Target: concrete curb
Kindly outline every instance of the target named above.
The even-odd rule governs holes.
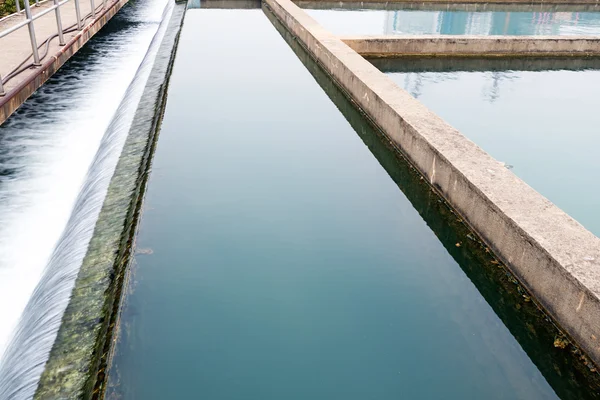
[[[416,100],[335,36],[324,29],[289,0],[265,0],[265,3],[289,31],[294,34],[307,50],[374,122],[401,150],[407,158],[500,258],[554,320],[596,363],[600,363],[600,240],[576,221],[530,187],[472,142]]]
[[[55,54],[43,62],[42,66],[38,68],[4,96],[0,98],[0,125],[41,86],[68,60],[108,22],[129,0],[116,0],[108,8],[104,10],[91,22],[87,25],[70,40]]]
[[[112,345],[112,338],[117,319],[124,278],[131,255],[141,206],[164,107],[166,100],[166,91],[186,7],[184,3],[174,6],[167,30],[163,38],[113,176],[77,279],[58,334],[35,395],[34,399],[102,399],[105,388],[106,369]]]
[[[531,57],[579,57],[600,56],[600,37],[564,36],[490,36],[484,37],[463,35],[459,36],[441,35],[423,35],[419,36],[370,36],[340,37],[341,40],[358,53],[366,57],[376,58],[395,57],[514,57],[520,58]]]
[[[543,0],[491,0],[484,3],[495,4],[510,5],[514,4],[531,5],[547,5],[600,5],[599,0],[553,0],[548,2]],[[415,0],[393,0],[382,2],[382,0],[344,0],[339,2],[347,4],[351,3],[364,4],[374,3],[379,4],[401,4],[405,3],[414,4]],[[460,0],[456,1],[450,0],[423,0],[421,4],[446,4],[455,6],[458,4],[481,4],[483,0]],[[320,3],[320,0],[301,0],[303,4],[310,3]],[[324,2],[331,4],[331,0],[324,0]]]

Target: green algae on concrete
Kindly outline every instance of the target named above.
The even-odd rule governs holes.
[[[175,4],[165,35],[161,44],[110,185],[91,240],[72,293],[71,299],[63,317],[63,321],[35,395],[34,399],[97,399],[103,396],[105,371],[111,344],[112,333],[117,316],[123,281],[130,258],[141,204],[153,152],[158,133],[166,96],[166,90],[185,10],[185,4]]]

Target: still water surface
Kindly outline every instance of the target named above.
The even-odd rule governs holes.
[[[305,10],[322,25],[334,33],[342,35],[397,35],[428,34],[469,35],[600,35],[600,12],[501,12],[479,11],[475,12],[457,11],[360,10]]]
[[[497,159],[503,162],[530,185],[580,222],[596,235],[600,237],[600,214],[597,209],[600,202],[600,186],[595,183],[600,175],[600,164],[598,160],[600,115],[597,111],[600,70],[568,71],[516,71],[508,70],[488,72],[434,72],[388,73],[393,80]]]
[[[188,10],[169,87],[169,96],[138,239],[138,253],[122,318],[121,333],[110,380],[109,398],[142,399],[360,399],[443,398],[447,399],[556,398],[553,390],[495,313],[338,110],[260,10]]]

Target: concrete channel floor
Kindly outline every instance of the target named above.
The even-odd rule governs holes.
[[[0,77],[5,80],[7,75],[21,64],[25,59],[29,63],[33,60],[28,28],[25,26],[0,39]],[[47,38],[58,33],[55,12],[51,11],[33,22],[38,46],[42,45]],[[63,30],[67,30],[72,26],[76,28],[76,21],[75,2],[71,0],[60,7]],[[4,84],[4,90],[7,92],[36,72],[36,68],[32,68],[18,75]],[[51,40],[47,53],[45,45],[39,49],[40,58],[46,54],[42,61],[46,60],[56,54],[61,48],[58,37]],[[10,28],[25,20],[25,15],[23,11],[20,15],[9,16],[0,22],[0,32]],[[53,1],[46,1],[37,6],[31,6],[33,16],[42,12],[53,5]],[[82,19],[91,14],[91,1],[83,0],[80,3]],[[104,4],[101,0],[95,0],[96,13],[103,11]],[[66,43],[77,34],[76,30],[63,35]],[[106,7],[112,6],[113,1],[106,1]],[[91,17],[85,20],[84,26],[92,21]]]

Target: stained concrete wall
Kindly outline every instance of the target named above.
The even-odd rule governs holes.
[[[600,364],[600,240],[576,221],[534,190],[476,145],[416,100],[339,39],[316,23],[313,19],[289,0],[265,0],[266,5],[338,84],[389,137],[440,194],[447,200],[472,228],[505,263],[545,310],[596,363]]]
[[[471,56],[484,57],[540,57],[547,56],[551,57],[564,56],[572,57],[593,56],[600,56],[600,37],[564,36],[489,36],[485,37],[477,36],[424,35],[422,36],[373,36],[341,37],[342,41],[361,55],[368,57],[429,56],[441,56],[464,57]]]

